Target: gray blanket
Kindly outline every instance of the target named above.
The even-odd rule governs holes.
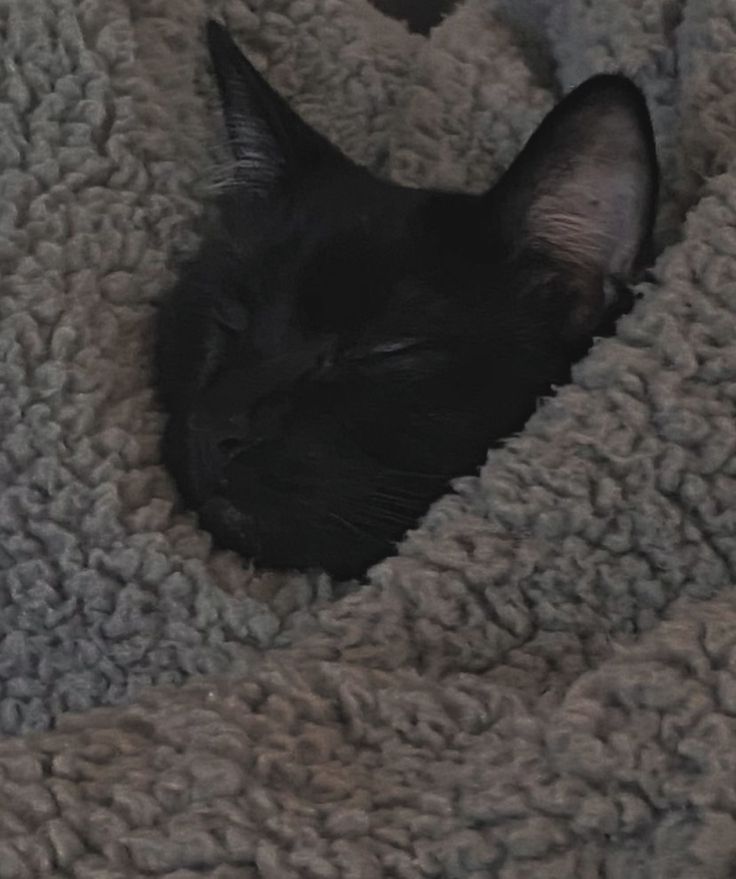
[[[705,879],[736,876],[736,377],[736,7],[732,0],[467,0],[425,39],[356,0],[0,0],[0,731],[0,876],[365,879],[431,877]],[[358,160],[403,182],[479,190],[501,170],[558,95],[595,71],[624,70],[643,87],[652,105],[666,183],[658,232],[660,257],[632,315],[576,369],[574,382],[541,408],[522,434],[491,455],[479,476],[464,479],[364,584],[331,584],[325,577],[256,572],[233,554],[214,552],[193,518],[182,512],[157,454],[161,420],[151,393],[151,325],[155,304],[171,277],[171,256],[191,249],[221,131],[203,49],[202,22],[208,13],[224,18],[253,59],[303,114]]]

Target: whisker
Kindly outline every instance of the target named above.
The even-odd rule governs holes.
[[[447,473],[431,473],[419,471],[413,471],[390,467],[386,467],[385,471],[387,474],[412,478],[421,479],[447,481],[452,478],[452,475]]]
[[[413,507],[418,502],[424,502],[434,494],[427,491],[414,491],[397,488],[389,492],[385,491],[375,491],[366,496],[371,499],[375,499],[382,503],[394,504],[398,506]]]
[[[384,538],[367,531],[361,527],[337,514],[329,511],[328,516],[338,522],[339,524],[363,537],[366,537],[371,540],[385,543],[389,542]]]
[[[402,527],[408,527],[417,519],[421,512],[412,512],[412,514],[400,514],[394,511],[387,509],[369,505],[361,505],[349,500],[346,507],[351,516],[365,523],[398,525]]]

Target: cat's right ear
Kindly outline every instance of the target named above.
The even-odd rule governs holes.
[[[254,193],[268,195],[278,184],[286,182],[327,161],[334,161],[341,157],[339,151],[298,116],[246,58],[225,28],[214,20],[207,22],[207,43],[218,87],[229,140],[235,163],[235,180]]]

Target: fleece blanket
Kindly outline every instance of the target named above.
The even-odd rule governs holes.
[[[466,0],[425,38],[357,0],[0,0],[0,732],[0,876],[378,879],[382,877],[712,879],[736,876],[736,170],[736,5],[728,0]],[[364,583],[333,584],[324,575],[257,572],[235,555],[214,551],[194,519],[182,511],[156,451],[162,424],[151,390],[151,317],[178,255],[191,250],[223,136],[201,35],[205,16],[217,15],[293,105],[358,161],[406,183],[479,191],[501,171],[557,96],[596,71],[623,70],[645,90],[652,108],[664,175],[657,262],[632,314],[578,366],[574,379],[475,475],[468,474]]]

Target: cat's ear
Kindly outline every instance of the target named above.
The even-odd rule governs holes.
[[[247,59],[221,24],[211,19],[207,24],[207,40],[211,61],[214,69],[231,149],[235,160],[235,177],[253,192],[268,194],[276,183],[285,181],[327,160],[335,161],[342,156],[329,142],[299,117]]]
[[[631,276],[648,246],[655,214],[658,183],[658,168],[651,122],[644,98],[638,88],[627,78],[617,75],[597,75],[576,88],[548,114],[505,175],[488,195],[495,216],[512,241],[546,253],[573,272],[577,288],[598,287],[607,276],[624,279]]]

